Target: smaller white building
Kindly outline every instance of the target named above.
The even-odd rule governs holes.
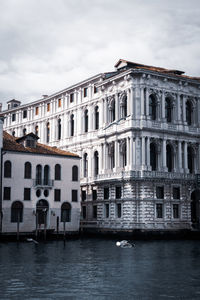
[[[80,157],[76,154],[41,144],[37,142],[38,138],[35,134],[31,133],[20,138],[16,138],[5,132],[3,134],[3,147],[1,152],[2,164],[2,180],[1,219],[1,232],[10,234],[18,232],[21,233],[37,233],[41,231],[75,233],[79,231],[80,215],[80,184],[79,167]]]

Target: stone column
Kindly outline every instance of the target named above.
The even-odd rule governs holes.
[[[178,160],[179,172],[182,172],[183,171],[182,164],[182,142],[180,141],[178,141]]]
[[[167,140],[163,139],[162,146],[162,150],[163,164],[162,162],[163,171],[166,171],[167,170],[166,161],[166,141]]]
[[[118,154],[119,154],[118,147],[118,140],[115,140],[114,145],[114,154],[115,158],[114,156],[115,162],[115,168],[114,166],[115,170],[118,168],[119,161]]]
[[[144,87],[141,87],[141,118],[144,119],[144,104],[145,106],[144,99]]]
[[[184,170],[187,174],[188,172],[188,156],[187,145],[188,147],[186,140],[184,143]]]
[[[162,91],[162,120],[165,121],[166,121],[165,114],[165,93],[166,92]]]

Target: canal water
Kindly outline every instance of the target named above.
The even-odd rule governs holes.
[[[188,299],[200,299],[200,241],[135,241],[135,247],[127,249],[116,247],[116,240],[92,239],[67,240],[65,244],[61,241],[41,242],[37,245],[28,242],[20,243],[0,243],[0,299],[86,299]]]

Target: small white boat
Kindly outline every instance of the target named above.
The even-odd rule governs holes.
[[[124,240],[116,242],[116,246],[118,247],[125,248],[131,248],[135,246],[134,244],[129,242],[130,241]]]

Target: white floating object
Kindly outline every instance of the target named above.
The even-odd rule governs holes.
[[[131,248],[135,246],[135,245],[131,243],[126,240],[122,240],[120,243],[120,241],[116,242],[116,246],[118,247],[125,248]]]

